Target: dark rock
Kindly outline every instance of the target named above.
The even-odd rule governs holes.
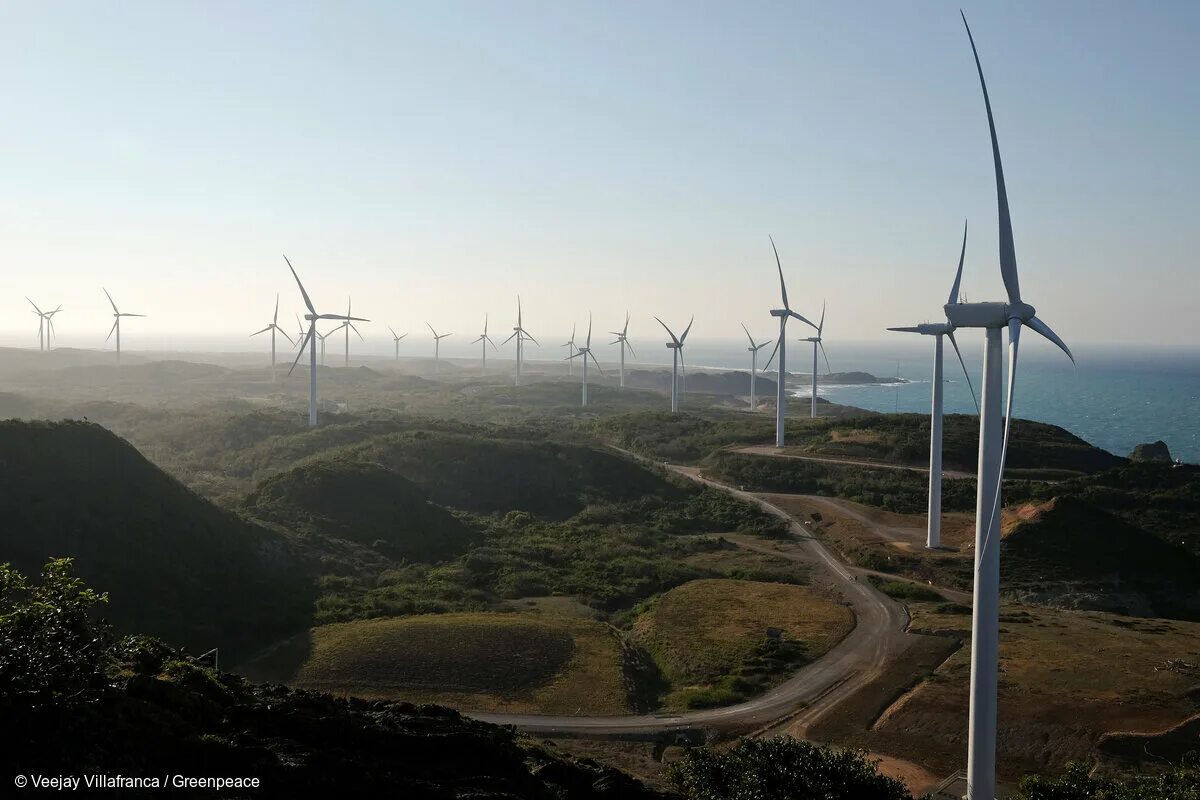
[[[1166,443],[1161,440],[1150,443],[1138,444],[1134,449],[1130,456],[1130,460],[1136,462],[1159,462],[1172,463],[1172,458],[1169,449]]]

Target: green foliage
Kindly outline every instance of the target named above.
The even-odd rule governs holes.
[[[668,779],[690,800],[911,800],[911,796],[901,781],[879,774],[876,762],[869,761],[863,752],[841,751],[785,737],[767,739],[745,739],[724,753],[709,749],[688,750],[681,760],[667,770]]]
[[[1059,777],[1027,776],[1021,781],[1015,800],[1200,800],[1200,762],[1193,753],[1178,765],[1159,773],[1120,778],[1102,777],[1090,777],[1086,766],[1079,764],[1068,765],[1066,772]]]
[[[71,559],[53,559],[43,567],[40,583],[31,585],[22,574],[6,563],[0,565],[0,696],[31,705],[71,702],[81,695],[102,686],[108,661],[107,651],[111,638],[109,627],[91,616],[94,608],[107,601],[107,596],[95,592],[74,576]]]
[[[871,581],[880,591],[896,599],[923,602],[940,602],[945,599],[942,594],[931,588],[907,581],[885,581],[873,577]]]

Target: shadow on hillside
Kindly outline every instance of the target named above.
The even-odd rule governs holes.
[[[255,683],[290,683],[295,677],[300,667],[309,660],[313,647],[313,639],[311,630],[309,629],[273,645],[250,660],[234,666],[232,671]]]

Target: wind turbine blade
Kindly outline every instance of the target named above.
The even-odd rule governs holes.
[[[668,333],[672,341],[676,346],[680,346],[680,341],[676,337],[670,329],[662,320],[657,317],[653,317]]]
[[[627,331],[630,318],[629,312],[627,310],[625,324],[622,333],[622,337],[627,336]]]
[[[764,371],[770,368],[771,362],[772,364],[774,358],[778,351],[780,339],[777,339],[774,347],[771,354],[763,368]]]
[[[477,339],[472,341],[471,344],[479,343],[480,342],[484,340],[484,338],[481,334]]]
[[[115,320],[112,327],[111,327],[108,335],[105,340],[106,344],[110,340],[119,323],[119,318]]]
[[[492,346],[494,351],[499,351],[494,341],[489,336],[485,337],[485,341]]]
[[[689,321],[688,325],[685,329],[679,340],[681,346],[683,344],[694,321],[694,315]]]
[[[351,323],[346,323],[359,337],[361,341],[365,341],[358,329]]]
[[[818,332],[818,337],[819,339],[823,330],[823,323],[825,316],[826,304],[823,300],[822,308],[822,312],[819,323],[817,328]]]
[[[433,329],[432,325],[427,322],[427,326],[430,330],[433,335],[434,335],[435,339],[439,337],[435,329]]]
[[[960,295],[960,290],[962,274],[965,256],[965,251],[967,239],[967,220],[964,220],[964,229],[962,247],[956,275],[949,297],[947,304],[956,304]]]
[[[35,310],[36,313],[40,316],[42,316],[42,313],[40,309],[31,299],[26,296],[27,301],[29,301]]]
[[[123,313],[118,316],[129,317],[145,317],[148,315],[137,313]]]
[[[388,326],[388,329],[392,336],[393,336],[394,340],[398,339],[393,328],[390,326]]]
[[[263,329],[255,332],[250,335],[252,337],[266,332],[270,330],[272,326],[269,325]]]
[[[903,327],[890,327],[885,330],[896,332],[900,332],[921,333],[920,328],[913,326],[907,326]]]
[[[521,333],[524,335],[526,339],[533,342],[536,346],[540,347],[540,343],[530,334],[522,329]]]
[[[309,297],[296,272],[285,254],[284,256],[285,260],[301,292],[304,301],[310,313],[315,314],[317,313],[310,298]]]
[[[518,294],[518,328],[522,327],[522,319],[521,302],[520,297]]]
[[[751,347],[754,348],[756,344],[751,336],[743,322],[741,325],[748,338],[750,342]]]
[[[631,354],[637,359],[636,353],[630,342],[629,342],[627,338],[623,338],[624,343],[629,349]]]
[[[777,249],[772,237],[769,236],[775,256],[780,280],[782,300],[784,309],[789,309],[788,299],[780,260]]]
[[[602,376],[605,374],[602,368],[593,354],[588,349],[587,354],[591,359],[593,363]]]
[[[590,342],[592,331],[592,317],[589,311],[589,324],[586,342],[586,348],[590,349]]]
[[[278,333],[288,340],[290,345],[291,343],[294,347],[294,342],[286,332],[281,328],[277,326],[274,326]]]
[[[577,357],[585,356],[588,351],[580,349],[568,356],[565,360],[571,360]]]
[[[1002,277],[1010,304],[1016,304],[1021,302],[1015,252],[1009,207],[998,142],[990,100],[977,50],[964,14],[960,11],[969,37],[979,76],[987,114],[991,139],[997,188],[997,194],[999,225],[999,257]]]
[[[974,391],[970,377],[953,332],[953,330],[947,334],[957,355],[959,360],[972,395],[973,400],[979,414],[979,404],[978,399]]]
[[[315,331],[315,323],[300,341],[300,343],[297,356],[287,374],[290,376],[296,367],[299,361],[303,357],[305,350],[305,346],[309,344],[313,340]]]
[[[111,296],[103,286],[102,289],[106,295],[109,300],[115,315],[120,313],[115,304]]]
[[[512,334],[501,343],[502,345],[506,344],[518,335],[518,331],[514,331]]]
[[[485,317],[484,336],[486,337],[488,329],[488,314],[489,313],[485,312]]]
[[[1064,351],[1074,364],[1075,362],[1073,355],[1066,344],[1062,340],[1048,325],[1035,316],[1024,322],[1030,327]]]
[[[273,317],[273,324],[277,324],[278,317],[279,301],[279,295],[277,292],[276,300]]]
[[[1019,340],[1022,324],[1021,319],[1013,318],[1008,322],[1009,340],[1009,358],[1005,424],[995,491],[995,498],[986,530],[987,534],[981,548],[981,555],[988,545],[992,527],[1000,510],[1001,492],[1011,429],[1013,421],[1013,405]],[[999,546],[998,542],[993,546]]]
[[[819,341],[818,340],[817,344],[827,365],[827,374],[831,374],[832,371],[827,355],[823,346],[823,342]]]
[[[809,320],[798,313],[789,309],[788,310],[788,314],[792,317],[797,319],[807,324],[816,330],[818,326]]]

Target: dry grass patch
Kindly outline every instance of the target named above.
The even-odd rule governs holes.
[[[354,696],[439,703],[465,709],[580,714],[624,713],[627,709],[621,674],[619,637],[606,624],[574,616],[536,613],[467,613],[381,619],[323,626],[313,629],[311,651],[291,682],[297,687]]]

